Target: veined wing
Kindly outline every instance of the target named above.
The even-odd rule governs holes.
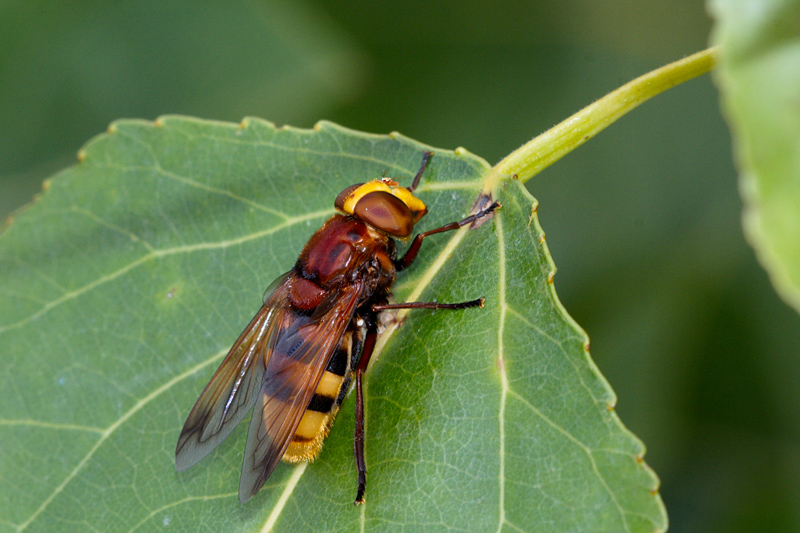
[[[262,386],[266,363],[276,341],[276,333],[290,311],[286,298],[291,285],[291,272],[275,280],[272,293],[264,298],[264,304],[236,341],[197,401],[187,419],[179,437],[176,449],[176,470],[182,471],[195,464],[216,448],[231,432],[255,403]]]
[[[264,484],[285,452],[313,395],[327,365],[352,319],[363,287],[359,284],[344,287],[326,297],[310,317],[293,311],[282,316],[281,324],[266,369],[261,393],[258,397],[249,429],[239,489],[239,499],[243,503],[251,498]]]

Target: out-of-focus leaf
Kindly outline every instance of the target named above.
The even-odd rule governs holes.
[[[518,181],[506,181],[493,193],[504,206],[492,221],[477,229],[427,238],[417,263],[401,276],[395,291],[399,301],[418,290],[423,300],[458,301],[486,296],[486,308],[452,312],[413,311],[374,359],[365,384],[368,476],[367,505],[354,508],[355,472],[352,455],[353,399],[348,398],[317,462],[305,467],[280,465],[257,497],[240,507],[236,493],[247,424],[236,430],[210,457],[183,473],[174,472],[174,446],[183,421],[221,358],[260,304],[262,289],[293,264],[304,242],[332,212],[332,199],[344,186],[381,175],[412,176],[425,147],[400,136],[373,136],[322,123],[313,131],[279,129],[255,119],[238,126],[169,116],[154,124],[124,120],[85,147],[80,164],[51,179],[47,192],[0,236],[0,340],[5,368],[0,380],[0,496],[4,502],[0,530],[62,531],[67,530],[137,531],[169,526],[170,530],[257,531],[269,524],[282,531],[418,530],[523,531],[655,531],[667,527],[656,478],[642,461],[644,446],[622,426],[612,409],[616,398],[589,358],[587,337],[558,303],[552,284],[554,268],[535,214],[536,202]],[[484,161],[463,151],[437,150],[418,192],[431,210],[418,227],[433,228],[466,215],[490,170]]]
[[[27,200],[40,187],[41,180],[69,162],[81,141],[119,117],[156,117],[168,112],[195,115],[221,120],[236,120],[247,114],[268,116],[279,123],[287,122],[311,124],[316,117],[329,115],[329,109],[348,102],[365,87],[365,56],[339,28],[303,1],[269,0],[144,0],[133,2],[96,2],[32,0],[0,3],[0,123],[0,219]],[[16,196],[12,184],[27,182]]]
[[[713,40],[721,46],[721,58],[717,78],[723,98],[723,104],[734,135],[735,148],[740,172],[740,187],[745,204],[744,225],[748,238],[768,272],[777,291],[791,306],[800,311],[800,7],[796,0],[712,0],[711,8],[718,21]]]

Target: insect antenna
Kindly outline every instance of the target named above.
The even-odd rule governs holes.
[[[433,155],[433,152],[425,151],[423,155],[422,163],[411,185],[407,188],[409,192],[413,192],[418,185],[422,175],[424,172],[430,159]]]

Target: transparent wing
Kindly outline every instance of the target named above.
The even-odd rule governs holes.
[[[239,490],[239,499],[243,503],[251,498],[264,484],[285,452],[314,393],[324,371],[354,314],[361,290],[360,285],[353,285],[332,293],[319,305],[310,317],[291,311],[282,317],[282,324],[268,362],[261,392],[258,398],[249,429]]]
[[[291,276],[289,272],[273,283],[274,290],[264,298],[264,304],[236,341],[197,401],[187,419],[177,442],[175,462],[177,471],[185,470],[199,461],[216,448],[231,432],[255,403],[262,384],[268,357],[276,340],[276,333],[289,310],[287,299],[288,291],[291,285]]]

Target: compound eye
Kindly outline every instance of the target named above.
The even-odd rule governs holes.
[[[357,203],[354,210],[354,215],[371,225],[384,232],[397,237],[407,237],[412,233],[414,224],[411,211],[404,202],[391,194],[383,191],[373,191],[363,196]]]
[[[351,198],[356,190],[364,184],[359,183],[350,186],[343,190],[337,197],[334,204],[336,208],[341,210],[345,210],[344,207],[347,200]]]

